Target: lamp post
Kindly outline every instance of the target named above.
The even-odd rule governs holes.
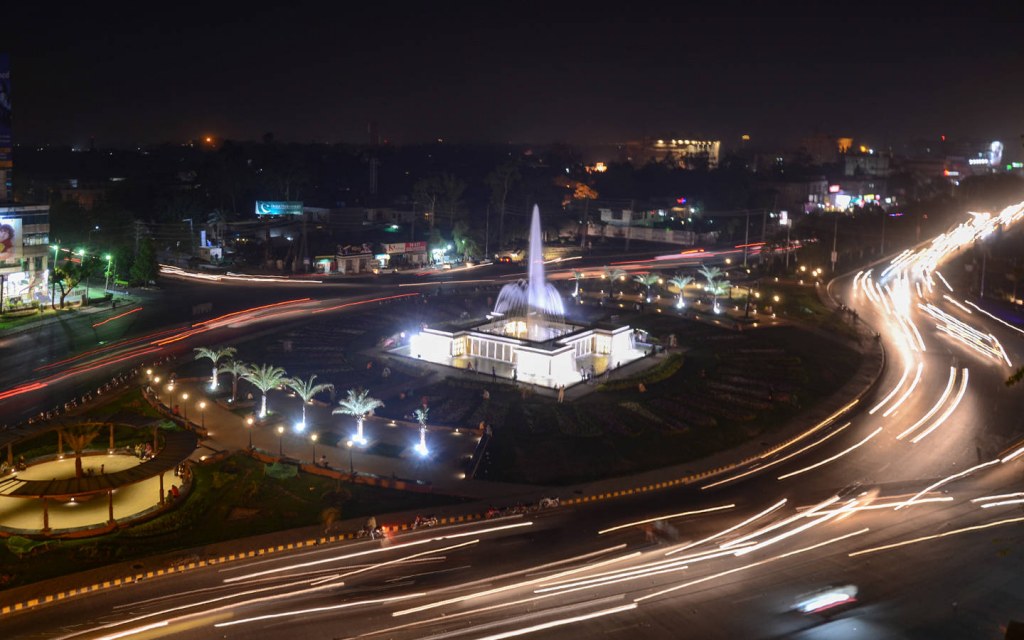
[[[277,430],[279,437],[279,457],[283,457],[283,436],[285,429],[283,425],[277,426]]]
[[[315,467],[316,464],[316,444],[318,440],[318,434],[312,433],[310,437],[312,444],[312,460]]]
[[[90,276],[86,276],[85,280],[86,288],[85,297],[82,306],[88,305],[90,296],[89,292]],[[78,249],[75,253],[80,256],[82,263],[84,269],[86,254],[84,249]]]
[[[350,466],[350,476],[354,476],[353,448],[354,443],[351,439],[346,442],[347,449],[348,447]]]
[[[168,409],[172,409],[171,405],[173,397],[172,394],[174,388],[173,384],[166,385],[167,397],[167,401]]]
[[[248,433],[248,445],[249,451],[253,449],[252,433],[254,421],[254,417],[250,416],[246,420],[246,426]]]
[[[199,406],[201,413],[201,426],[204,431],[205,429],[205,413],[206,401],[200,401]]]
[[[160,376],[155,376],[152,381],[152,387],[151,387],[154,392],[159,404],[159,388],[160,390],[159,384],[161,380]]]
[[[184,410],[184,418],[187,424],[188,421],[187,410],[188,405],[187,401],[189,397],[188,393],[183,393],[181,397],[182,399]]]
[[[105,278],[104,293],[109,289],[109,279],[111,267],[112,256],[109,254],[105,254],[107,265],[105,272]]]
[[[51,307],[55,308],[55,296],[56,283],[55,270],[57,266],[59,249],[59,245],[55,245],[52,247],[54,250],[54,261],[51,270],[52,275],[50,283],[51,293]]]

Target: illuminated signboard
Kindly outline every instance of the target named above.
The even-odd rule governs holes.
[[[841,189],[841,185],[835,184],[829,186],[829,193],[839,193]]]
[[[985,165],[989,165],[989,160],[986,158],[972,158],[968,160],[970,166],[974,166]]]
[[[22,218],[0,218],[0,263],[21,258],[23,253]]]
[[[255,213],[260,216],[302,215],[303,211],[303,203],[294,201],[256,201],[255,208]]]

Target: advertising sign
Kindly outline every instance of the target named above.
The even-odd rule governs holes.
[[[294,201],[256,201],[255,206],[255,213],[260,216],[302,215],[303,211],[303,203]]]
[[[415,253],[422,253],[427,251],[427,242],[405,242],[403,243],[389,243],[383,245],[384,251],[388,254]]]
[[[22,228],[22,218],[0,218],[0,262],[16,260],[21,258],[23,251]]]
[[[11,78],[8,55],[0,52],[0,169],[12,168],[12,117],[11,94]]]

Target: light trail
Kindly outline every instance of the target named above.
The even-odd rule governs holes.
[[[995,316],[972,302],[965,300],[964,302],[994,320],[1019,333],[1024,334],[1024,330],[1009,323]]]
[[[946,288],[952,293],[954,290],[953,288],[939,271],[934,271],[935,275],[937,275]]]
[[[664,556],[670,556],[682,551],[704,544],[741,528],[779,509],[787,503],[787,499],[784,498],[775,504],[735,525],[710,536],[676,549],[666,552]]]
[[[964,368],[962,371],[961,383],[959,388],[957,394],[940,417],[935,420],[929,427],[910,440],[914,445],[926,437],[945,422],[956,409],[961,401],[966,391],[968,383],[969,375],[968,369]]]
[[[947,294],[944,294],[943,297],[945,300],[952,304],[959,309],[965,312],[965,313],[973,315],[972,311],[963,305],[958,302]]]
[[[735,508],[736,504],[728,504],[699,510],[682,512],[656,517],[615,526],[598,531],[599,536],[611,532],[657,521],[674,519],[692,515],[696,515],[720,511]]]
[[[682,589],[732,574],[774,562],[785,558],[804,553],[851,538],[869,531],[868,527],[863,529],[830,539],[819,543],[746,565],[718,573],[642,596],[635,599],[637,603]]]
[[[1024,503],[1024,499],[1017,499],[1013,500],[1007,500],[1001,501],[982,504],[980,508],[989,508],[1002,506],[1015,505]]]
[[[923,372],[923,362],[919,362],[914,380],[908,389],[891,407],[882,414],[883,417],[888,417],[894,413],[907,399],[913,392],[919,383]]]
[[[975,466],[942,479],[930,485],[923,490],[916,494],[905,503],[895,508],[896,511],[911,505],[920,497],[939,487],[966,476],[974,472],[995,464],[999,464],[1000,460],[996,459]]]
[[[869,415],[873,415],[880,409],[887,404],[890,399],[897,393],[909,376],[911,369],[911,364],[909,361],[906,366],[903,374],[896,386],[875,406],[868,411]]]
[[[718,546],[723,549],[733,548],[740,544],[759,537],[770,532],[784,527],[816,513],[840,500],[839,496],[833,496],[815,505],[803,513],[797,513],[782,520],[727,542]]]
[[[825,442],[849,427],[851,423],[846,423],[823,437],[809,444],[798,450],[763,465],[752,468],[744,472],[710,484],[701,487],[702,490],[730,482],[767,469],[782,463],[803,453]]]
[[[398,617],[479,598],[520,588],[548,582],[566,576],[575,574],[640,556],[641,552],[634,552],[626,555],[608,559],[595,564],[562,571],[554,575],[517,582],[512,584],[442,600],[408,609],[392,612],[392,617]]]
[[[112,321],[135,313],[140,311],[144,308],[140,306],[133,309],[99,322],[92,324],[92,328],[96,328],[104,325]]]
[[[168,622],[164,621],[145,625],[131,629],[101,636],[96,640],[116,640],[143,633],[168,626]]]
[[[1007,519],[981,525],[977,525],[953,530],[947,532],[921,537],[881,546],[861,550],[847,554],[852,557],[893,549],[926,541],[995,527],[1024,521],[1024,517],[1017,518]]]
[[[757,551],[810,529],[826,522],[840,515],[848,512],[848,507],[857,504],[857,498],[847,502],[843,507],[836,511],[819,513],[817,518],[795,528],[759,542],[756,545],[737,550],[734,554],[738,557]]]
[[[327,308],[313,310],[312,313],[315,314],[323,313],[333,311],[344,308],[371,303],[410,297],[418,297],[420,293],[411,293],[407,294],[400,294],[347,303]]]
[[[222,627],[226,627],[272,619],[325,612],[365,605],[386,603],[398,601],[421,596],[425,594],[421,593],[414,593],[412,594],[376,599],[349,602],[336,605],[327,606],[296,610],[280,613],[263,615],[214,624],[213,626],[218,628]]]
[[[901,440],[908,435],[916,430],[921,426],[937,412],[945,402],[950,394],[955,383],[956,373],[955,367],[950,367],[950,375],[945,389],[938,400],[928,412],[913,425],[905,430],[897,436],[897,440]]]
[[[585,621],[618,613],[635,609],[639,606],[634,602],[629,604],[609,609],[602,610],[587,614],[566,618],[532,626],[482,637],[476,640],[503,640],[507,638],[515,637],[540,631]]]
[[[844,456],[870,441],[876,435],[882,431],[883,427],[878,427],[873,432],[857,443],[837,454],[811,465],[795,471],[780,476],[776,479],[783,480],[795,476],[822,466]]]
[[[1014,492],[1016,493],[1003,494],[979,497],[971,500],[972,504],[973,503],[981,502],[991,500],[999,500],[1013,498],[1024,497],[1024,492]]]

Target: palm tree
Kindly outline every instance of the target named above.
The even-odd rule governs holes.
[[[340,408],[334,410],[332,414],[342,414],[356,417],[357,423],[357,433],[353,440],[364,445],[366,441],[363,431],[364,418],[377,408],[385,406],[381,400],[369,396],[367,389],[348,389],[348,397],[339,402]]]
[[[616,280],[620,280],[625,278],[626,272],[621,269],[608,267],[603,270],[602,277],[609,279],[609,296],[613,295],[613,288],[612,286]]]
[[[669,280],[669,284],[678,288],[678,296],[677,307],[681,308],[685,305],[684,300],[684,289],[695,281],[692,276],[684,275],[677,275]]]
[[[217,390],[217,385],[218,363],[223,359],[229,358],[235,355],[236,349],[232,347],[216,348],[198,347],[193,350],[196,352],[195,359],[209,359],[212,363],[212,374],[210,388],[212,390]]]
[[[73,451],[75,456],[75,468],[76,478],[84,477],[84,473],[81,460],[81,455],[85,448],[100,434],[101,424],[97,423],[81,423],[64,427],[59,429],[64,442],[66,442]]]
[[[249,368],[242,374],[242,378],[248,381],[258,388],[262,394],[261,409],[259,415],[261,419],[267,416],[267,394],[269,390],[279,386],[287,379],[285,369],[264,364],[257,367],[254,365]]]
[[[417,447],[420,454],[425,456],[428,452],[426,444],[426,425],[429,408],[425,407],[418,408],[414,413],[415,416],[420,425],[420,441]]]
[[[317,376],[313,373],[307,381],[300,378],[293,378],[286,380],[286,384],[299,395],[302,400],[302,420],[296,427],[297,431],[301,432],[305,430],[306,422],[306,406],[317,393],[334,390],[334,384],[324,383],[319,384],[315,383]]]
[[[713,309],[717,311],[717,298],[724,286],[719,281],[723,273],[721,269],[717,267],[710,267],[702,265],[699,271],[702,277],[706,280],[707,284],[705,288],[713,295]]]
[[[650,290],[652,285],[656,284],[660,281],[660,277],[654,273],[646,273],[634,276],[634,282],[635,282],[645,287],[645,297],[648,303],[650,301]]]
[[[580,284],[582,280],[585,276],[584,272],[580,271],[573,271],[573,276],[575,280],[575,290],[573,294],[573,298],[578,298],[580,291]]]
[[[245,372],[249,370],[250,365],[237,360],[230,360],[218,369],[218,373],[230,373],[232,376],[232,388],[231,401],[234,402],[237,397],[237,387],[239,378],[242,377]]]

